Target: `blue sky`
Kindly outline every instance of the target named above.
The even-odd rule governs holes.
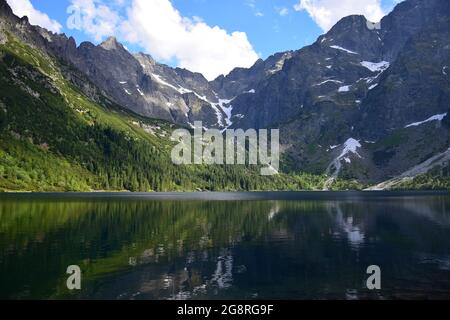
[[[60,25],[57,30],[75,38],[78,44],[83,41],[99,42],[111,33],[118,37],[130,51],[142,51],[152,54],[157,60],[173,65],[178,65],[201,72],[210,71],[210,79],[221,73],[227,73],[233,66],[250,66],[257,57],[266,58],[273,53],[300,48],[311,43],[340,18],[351,13],[360,13],[378,18],[381,9],[383,14],[388,13],[398,0],[146,0],[146,4],[136,8],[134,16],[130,19],[128,11],[135,0],[7,0],[17,6],[16,11],[30,11],[28,3],[31,2],[34,10],[47,15],[52,22]],[[99,29],[85,23],[79,30],[68,28],[67,21],[68,17],[67,8],[73,4],[80,5],[87,10],[97,9],[94,22],[102,22],[103,18],[113,25],[110,30]],[[188,25],[179,29],[178,23],[169,24],[170,16],[177,10],[180,17],[189,19]],[[182,42],[186,39],[190,39],[182,48],[159,37],[175,38],[181,33],[185,35],[177,41]],[[208,43],[218,52],[214,55],[204,52],[208,50]],[[119,25],[128,18],[131,22],[127,29]],[[40,24],[45,24],[44,20],[39,16],[34,19]],[[320,16],[323,9],[329,10],[329,14]],[[358,9],[356,3],[360,4],[366,2],[366,6]],[[197,37],[204,38],[204,43]],[[189,55],[186,51],[194,51]],[[237,30],[240,34],[233,35]],[[160,18],[166,15],[168,19]],[[229,52],[229,56],[222,54]],[[148,3],[154,3],[153,7]],[[375,10],[373,4],[377,5]]]

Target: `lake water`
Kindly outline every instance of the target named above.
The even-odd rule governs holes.
[[[449,194],[389,193],[252,193],[218,194],[111,195],[107,194],[83,195],[0,195],[0,298],[15,299],[274,299],[450,299],[450,198]],[[82,271],[82,290],[70,292],[66,285],[68,265],[78,265]],[[367,268],[370,264],[381,267],[381,290],[371,291],[366,288]]]

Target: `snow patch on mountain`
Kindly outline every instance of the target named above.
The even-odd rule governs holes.
[[[342,81],[330,79],[326,80],[312,86],[320,86],[329,82],[337,83],[338,84],[342,84]]]
[[[423,121],[419,122],[412,123],[404,127],[407,128],[419,126],[426,123],[434,121],[442,121],[447,115],[447,113],[443,113],[445,114],[439,114],[432,116],[429,118]]]
[[[366,61],[362,61],[361,64],[364,67],[368,69],[372,72],[383,72],[387,69],[389,68],[390,64],[389,62],[383,61],[377,63],[373,62]]]
[[[351,157],[352,155],[356,155],[357,157],[362,158],[362,156],[358,153],[358,149],[363,148],[359,141],[353,138],[350,138],[343,144],[342,148],[343,148],[339,156],[332,161],[326,170],[326,174],[331,177],[325,182],[324,189],[327,190],[331,187],[332,183],[337,179],[342,168],[342,161],[348,164],[352,164]],[[337,148],[339,146],[330,146],[332,150]]]
[[[217,125],[220,127],[228,127],[232,125],[231,118],[231,114],[232,108],[227,108],[223,106],[232,101],[230,100],[222,99],[218,98],[219,102],[216,103],[209,101],[207,97],[201,95],[194,91],[180,86],[176,87],[166,81],[160,76],[156,74],[151,74],[156,80],[159,83],[167,87],[171,88],[181,94],[186,94],[191,93],[195,95],[199,99],[209,104],[214,111],[216,115],[217,121]],[[227,118],[223,119],[223,114],[225,114]]]
[[[166,81],[159,75],[152,73],[152,77],[160,84],[164,86],[168,87],[176,91],[181,94],[193,93],[194,94],[200,99],[205,101],[206,97],[202,96],[191,90],[180,86],[177,87]]]
[[[333,45],[329,47],[337,50],[340,50],[346,52],[350,54],[354,54],[357,55],[358,53],[344,48],[336,45]]]
[[[220,109],[225,115],[225,119],[222,119],[226,122],[223,124],[222,122],[222,126],[225,126],[225,129],[229,127],[234,123],[231,121],[232,115],[233,106],[229,104],[235,99],[220,99],[219,97],[218,101],[220,102],[216,103],[213,103],[213,104],[216,108],[220,108]],[[228,107],[226,106],[229,105]]]
[[[357,150],[362,147],[359,141],[355,139],[351,138],[349,138],[344,144],[344,148],[341,154],[337,159],[340,160],[345,157],[351,154],[355,154],[356,155],[360,158],[363,158],[358,154]]]
[[[154,79],[156,79],[157,82],[162,85],[173,89],[174,90],[180,93],[182,93],[180,89],[176,87],[164,80],[162,78],[160,75],[154,74],[153,73],[151,74]]]
[[[338,92],[342,93],[344,92],[348,92],[350,91],[350,87],[352,86],[347,85],[345,86],[341,86],[338,90]]]
[[[285,53],[279,61],[275,64],[274,68],[268,71],[267,73],[269,74],[273,74],[277,73],[282,70],[286,61],[287,60],[291,58],[292,58],[292,53],[290,52],[286,53]]]

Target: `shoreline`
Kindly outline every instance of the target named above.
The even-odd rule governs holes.
[[[445,196],[450,196],[450,191],[257,191],[253,192],[156,192],[152,193],[138,192],[14,192],[0,193],[0,201],[6,199],[81,199],[100,200],[104,199],[111,200],[160,200],[207,201],[239,201],[262,200],[343,200],[373,199],[390,198]]]

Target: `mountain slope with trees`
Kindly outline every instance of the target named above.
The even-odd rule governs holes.
[[[144,53],[132,54],[113,37],[96,46],[86,42],[77,46],[74,39],[52,33],[15,16],[5,0],[0,0],[0,191],[68,191],[115,190],[146,191],[243,190],[293,190],[358,189],[388,181],[448,150],[450,143],[450,3],[446,0],[405,0],[377,25],[362,16],[345,17],[313,44],[296,51],[277,53],[265,60],[259,60],[249,69],[240,68],[209,82],[200,74],[160,64]],[[281,174],[273,177],[261,177],[258,168],[251,166],[174,166],[170,160],[170,152],[174,144],[169,138],[173,130],[180,127],[190,128],[194,121],[202,121],[207,128],[280,129],[281,145]],[[440,163],[413,179],[396,186],[400,188],[448,189],[447,176],[448,163]]]

